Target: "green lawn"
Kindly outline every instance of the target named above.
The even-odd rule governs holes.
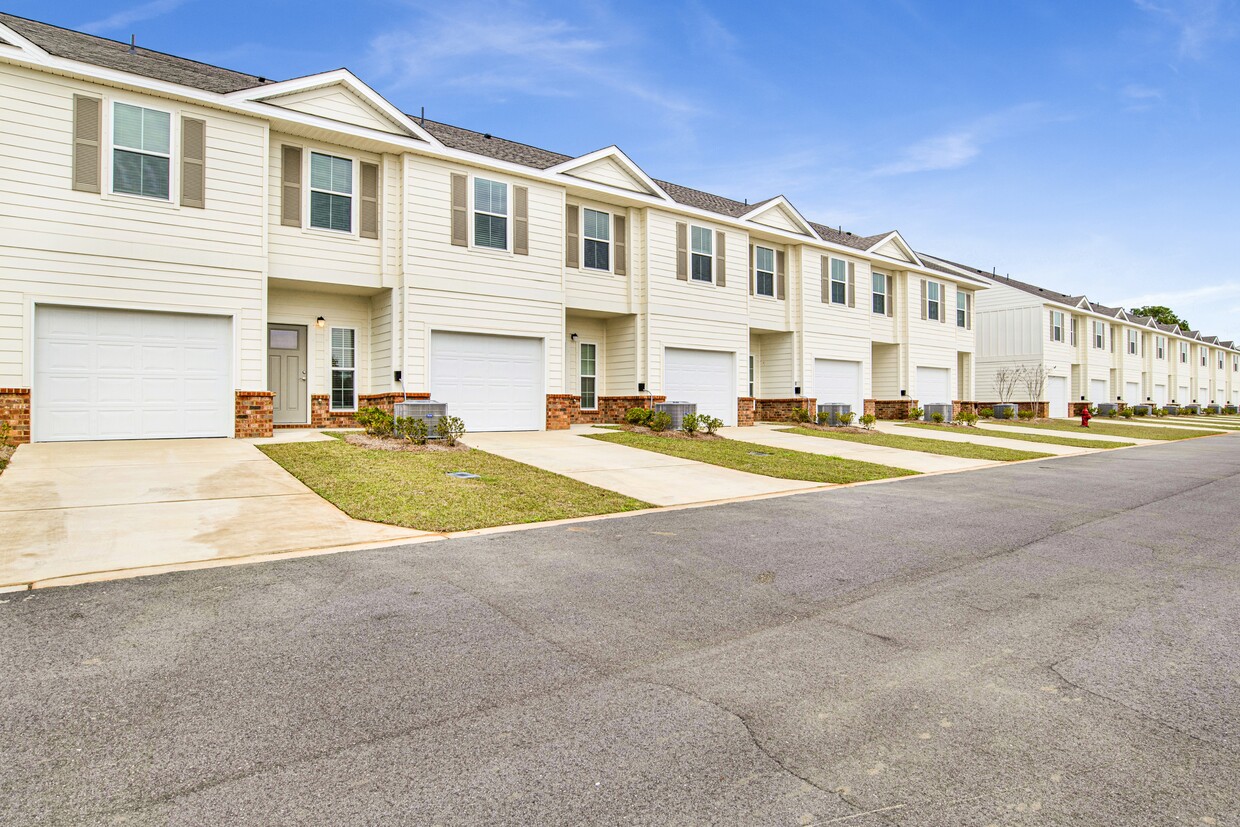
[[[955,442],[884,433],[873,431],[861,434],[796,427],[781,430],[785,432],[801,435],[841,440],[941,455],[1005,462],[1043,458],[1052,455],[1042,453],[966,443]]]
[[[1040,434],[1030,434],[1015,432],[999,434],[989,433],[979,429],[970,429],[930,423],[913,423],[905,422],[900,424],[905,427],[920,428],[945,431],[955,433],[971,433],[997,437],[1006,439],[1030,442],[1063,445],[1072,447],[1106,449],[1131,446],[1135,444],[1131,442],[1105,441],[1101,440],[1088,440],[1059,435],[1054,433]]]
[[[1133,425],[1108,421],[1103,422],[1096,417],[1090,421],[1088,432],[1108,436],[1170,441],[1220,434],[1222,431],[1201,430]],[[1079,421],[1074,419],[1058,419],[1048,422],[1040,422],[1036,423],[988,420],[989,423],[1006,427],[1010,426],[1059,431],[1071,431],[1082,430]]]
[[[1203,427],[1226,430],[1240,430],[1240,421],[1233,419],[1228,420],[1209,417],[1169,417],[1167,418],[1157,419],[1153,421],[1183,426]]]
[[[417,453],[374,450],[335,441],[259,445],[259,449],[323,497],[354,518],[431,531],[457,531],[628,511],[649,507],[647,503],[475,449],[458,452]],[[479,474],[481,479],[457,479],[445,475],[456,470]]]
[[[731,439],[704,440],[678,439],[622,431],[608,434],[591,434],[586,437],[777,478],[839,484],[913,475],[917,472],[877,464],[782,449]]]

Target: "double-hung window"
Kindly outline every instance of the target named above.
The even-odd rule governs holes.
[[[1218,367],[1221,371],[1224,367],[1224,358],[1222,352],[1218,356]]]
[[[1166,338],[1159,336],[1155,337],[1156,351],[1156,358],[1160,360],[1165,359],[1165,354]]]
[[[584,208],[582,213],[583,229],[583,266],[588,269],[610,271],[611,217],[607,212]]]
[[[310,227],[352,233],[353,185],[353,160],[316,152],[310,152]]]
[[[942,286],[937,282],[927,282],[927,317],[929,320],[936,321],[940,320],[942,311]]]
[[[887,292],[887,277],[885,274],[876,272],[872,274],[872,313],[879,315],[886,315],[887,309],[887,303],[889,299]]]
[[[1078,343],[1078,319],[1074,317],[1070,319],[1069,327],[1070,335],[1070,345],[1076,347]]]
[[[713,281],[714,239],[714,232],[708,228],[691,226],[691,269],[690,273],[692,280],[709,283]]]
[[[1207,349],[1204,347],[1199,347],[1200,365],[1202,367],[1207,367]]]
[[[1233,372],[1240,372],[1240,356],[1236,355],[1233,355],[1232,360]]]
[[[474,177],[474,246],[500,250],[508,250],[508,226],[509,222],[508,189],[507,184],[478,177]]]
[[[959,328],[965,328],[969,326],[968,313],[968,294],[963,291],[957,290],[957,298],[956,323]]]
[[[847,262],[840,259],[830,258],[830,296],[832,304],[847,304]]]
[[[1188,344],[1181,341],[1180,346],[1180,361],[1183,365],[1188,363]]]
[[[755,294],[759,296],[775,297],[776,293],[775,286],[775,251],[771,248],[756,245],[754,249]]]
[[[1064,317],[1062,312],[1056,311],[1051,311],[1051,340],[1055,342],[1064,342]]]
[[[1129,355],[1138,355],[1138,332],[1134,330],[1129,330],[1127,333],[1127,351]]]
[[[755,397],[756,362],[756,358],[752,353],[748,357],[748,395],[751,399]]]
[[[580,407],[584,410],[593,410],[597,408],[596,382],[597,378],[597,345],[590,343],[579,343],[579,375]]]
[[[1095,349],[1105,349],[1105,325],[1101,320],[1093,320],[1093,345]]]
[[[171,114],[167,112],[119,102],[115,102],[113,109],[112,130],[112,190],[116,193],[166,200],[170,198],[171,144]]]
[[[356,410],[356,330],[348,328],[331,328],[331,410]]]

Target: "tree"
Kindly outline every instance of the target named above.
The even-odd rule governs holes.
[[[1025,366],[1019,378],[1026,388],[1030,402],[1044,401],[1044,392],[1048,377],[1048,372],[1043,365],[1039,364],[1034,366]]]
[[[994,386],[1000,402],[1004,404],[1008,403],[1018,383],[1020,383],[1025,370],[1024,366],[1004,366],[996,370],[994,376]]]
[[[1153,318],[1157,322],[1168,325],[1177,325],[1183,330],[1191,329],[1189,324],[1166,306],[1152,305],[1130,309],[1132,314]]]

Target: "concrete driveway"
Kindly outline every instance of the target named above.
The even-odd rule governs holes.
[[[793,450],[873,463],[925,473],[966,470],[1001,464],[994,461],[926,453],[844,440],[800,435],[784,432],[790,425],[776,425],[758,425],[742,428],[724,428],[721,433],[730,438],[775,448]]]
[[[579,426],[563,431],[486,433],[467,434],[464,441],[472,447],[662,506],[709,502],[825,487],[819,483],[773,478],[620,445],[583,438],[584,433],[605,433],[590,426]]]
[[[422,536],[422,532],[354,520],[316,495],[246,441],[219,439],[55,443],[21,445],[0,480],[0,520],[5,540],[0,546],[0,586],[24,584],[72,575],[312,549],[357,546],[406,540]]]

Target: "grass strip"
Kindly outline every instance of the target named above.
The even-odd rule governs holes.
[[[879,432],[855,433],[796,427],[780,430],[787,433],[847,441],[939,455],[1004,462],[1044,458],[1050,454],[968,443],[954,442]]]
[[[1080,439],[1053,433],[1039,434],[1031,434],[1016,432],[997,434],[974,428],[970,429],[930,423],[899,423],[902,427],[921,428],[956,433],[980,435],[1012,440],[1038,443],[1055,444],[1073,447],[1085,448],[1108,449],[1131,446],[1135,444],[1131,442]]]

